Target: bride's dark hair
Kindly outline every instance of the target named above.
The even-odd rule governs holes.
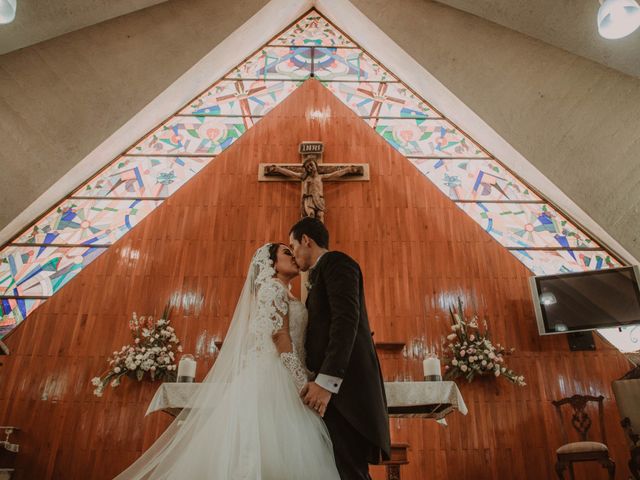
[[[269,258],[271,261],[274,269],[277,261],[277,255],[279,247],[282,244],[278,243],[270,243],[268,248]]]

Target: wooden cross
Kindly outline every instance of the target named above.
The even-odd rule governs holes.
[[[299,152],[301,156],[301,164],[259,164],[259,181],[300,181],[302,189],[301,194],[301,217],[311,216],[324,222],[325,208],[323,185],[323,181],[369,181],[369,164],[322,164],[323,143],[305,141],[300,144]]]

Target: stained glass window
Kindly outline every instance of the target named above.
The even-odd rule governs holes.
[[[600,247],[563,216],[547,204],[513,203],[494,203],[474,202],[457,204],[460,208],[482,226],[484,230],[506,247],[523,249],[532,248],[589,248]]]
[[[477,144],[467,137],[446,120],[432,119],[388,119],[372,118],[367,121],[388,143],[405,156],[430,157],[456,157],[477,158],[488,157]]]
[[[0,250],[0,339],[119,238],[125,234],[238,139],[309,78],[314,77],[409,161],[490,235],[536,275],[611,268],[621,265],[606,249],[537,194],[513,173],[431,105],[428,98],[421,98],[390,71],[316,11],[312,10],[221,78],[214,83],[132,148],[125,152]]]
[[[193,115],[232,116],[236,115],[243,116],[261,116],[265,115],[298,87],[301,82],[252,80],[226,80],[218,83],[195,100],[186,108],[182,110],[179,114]]]
[[[494,160],[490,159],[420,159],[412,158],[411,162],[443,192],[452,200],[468,201],[543,202],[537,195]]]
[[[316,12],[311,12],[298,21],[292,26],[276,38],[272,43],[276,45],[315,46],[354,46],[353,42],[320,15]]]
[[[402,83],[388,82],[354,82],[326,81],[322,82],[328,89],[357,114],[364,118],[439,118],[439,114],[433,110],[431,106],[416,96],[406,87]]]
[[[191,155],[201,155],[208,156],[220,153],[226,149],[259,120],[259,118],[249,117],[224,117],[196,116],[192,117],[176,116],[163,125],[129,151],[128,154],[135,154],[152,155],[167,154],[184,156]]]
[[[215,157],[182,157],[178,156],[164,157],[142,156],[123,156],[85,184],[75,193],[74,198],[83,196],[119,198],[123,197],[138,198],[166,198],[172,194],[211,161]]]
[[[21,297],[28,296],[51,296],[56,292],[93,260],[103,252],[104,248],[76,246],[78,247],[16,246],[11,245],[3,249],[0,259],[0,295]]]
[[[79,199],[71,198],[62,203],[35,224],[30,230],[26,231],[16,239],[14,243],[43,244],[59,244],[90,245],[97,244],[102,245],[114,243],[156,208],[162,202],[158,200],[126,200],[109,198],[93,199]]]

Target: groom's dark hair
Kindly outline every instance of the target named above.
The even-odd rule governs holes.
[[[293,238],[299,242],[302,240],[302,236],[305,235],[314,240],[319,247],[329,249],[329,233],[324,224],[316,218],[308,217],[304,217],[292,227],[289,233]]]

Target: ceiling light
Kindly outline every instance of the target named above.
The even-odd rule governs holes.
[[[16,9],[16,0],[0,0],[0,24],[6,24],[11,23],[15,19]]]
[[[640,26],[640,7],[636,0],[600,0],[601,5],[597,17],[598,31],[601,36],[608,39],[617,39],[622,38],[630,34]]]

